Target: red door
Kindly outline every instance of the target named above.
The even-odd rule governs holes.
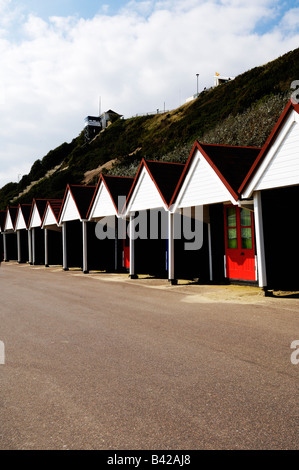
[[[125,246],[125,242],[124,244],[123,251],[123,267],[126,268],[130,268],[130,250],[129,246]]]
[[[127,223],[125,223],[124,226],[123,248],[123,267],[128,269],[129,267],[130,269],[130,247],[129,238],[127,235]]]
[[[238,280],[256,280],[255,259],[254,234],[253,213],[246,209],[235,206],[225,206],[225,226],[226,272],[226,277]]]

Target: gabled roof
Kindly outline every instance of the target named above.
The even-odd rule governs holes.
[[[142,159],[138,171],[136,175],[128,196],[126,203],[127,208],[129,206],[130,200],[138,183],[141,174],[144,167],[146,169],[156,187],[165,205],[168,207],[172,198],[174,192],[180,179],[182,174],[185,167],[185,164],[167,162],[155,161],[151,161]]]
[[[60,224],[61,217],[68,193],[70,193],[74,201],[81,219],[82,220],[87,219],[87,216],[90,205],[95,192],[96,186],[72,185],[68,184],[66,188],[59,215],[58,219]]]
[[[42,226],[47,212],[47,208],[50,207],[58,224],[60,210],[62,205],[62,199],[50,199],[52,200],[48,200],[46,205],[42,219],[42,222],[41,224]]]
[[[118,201],[118,196],[123,196],[127,198],[133,183],[134,179],[133,177],[128,177],[109,175],[105,175],[101,174],[94,193],[88,212],[87,216],[89,217],[91,213],[92,209],[97,197],[98,192],[102,184],[104,184],[110,195],[112,201],[117,213],[119,212]]]
[[[41,221],[41,224],[45,213],[45,212],[47,204],[50,203],[55,205],[57,203],[57,199],[42,199],[34,198],[32,202],[31,210],[29,219],[28,226],[30,226],[33,213],[34,207],[36,207]]]
[[[18,209],[18,213],[20,212],[22,213],[26,227],[27,229],[29,226],[30,216],[31,214],[32,204],[19,204]],[[17,214],[16,219],[16,223],[18,219],[18,214]]]
[[[29,218],[28,226],[30,226],[31,221],[33,214],[34,207],[36,207],[37,210],[41,221],[45,210],[45,208],[47,203],[47,199],[43,199],[33,198],[32,202],[30,215]]]
[[[110,109],[107,111],[106,112],[106,113],[111,114],[118,115],[119,116],[123,116],[118,113]]]
[[[236,201],[237,201],[239,196],[238,189],[245,176],[255,160],[261,149],[260,147],[246,147],[226,145],[209,144],[201,143],[195,141],[181,177],[169,205],[174,203],[176,199],[196,154],[199,151]]]
[[[243,181],[238,189],[239,193],[242,193],[253,177],[256,173],[269,151],[271,147],[274,143],[277,138],[282,127],[292,111],[296,111],[299,115],[299,104],[290,99],[278,120],[273,129],[270,135],[266,141],[259,154],[253,163],[246,176],[245,176]]]
[[[58,199],[56,200],[49,200],[47,203],[51,208],[58,222],[58,218],[62,204],[62,199]]]
[[[6,212],[6,214],[4,224],[4,229],[5,229],[8,219],[8,217],[10,217],[13,229],[14,230],[16,220],[17,212],[18,208],[16,207],[12,207],[8,206]]]

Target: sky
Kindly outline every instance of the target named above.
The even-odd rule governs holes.
[[[170,110],[182,105],[190,96],[203,89],[213,86],[215,72],[234,77],[256,66],[262,65],[299,46],[299,1],[264,0],[125,0],[0,0],[0,187],[11,181],[16,182],[29,171],[35,160],[40,159],[57,146],[78,136],[84,127],[84,117],[111,109],[127,117],[163,109]]]

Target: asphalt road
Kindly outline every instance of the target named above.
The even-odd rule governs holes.
[[[99,449],[180,450],[195,449],[298,449],[299,366],[291,363],[291,343],[299,338],[299,299],[266,298],[250,290],[248,295],[237,295],[242,291],[196,286],[169,286],[167,281],[129,280],[127,276],[82,274],[76,271],[64,272],[56,268],[31,267],[14,263],[2,263],[0,270],[0,340],[5,344],[5,364],[0,365],[0,449]]]

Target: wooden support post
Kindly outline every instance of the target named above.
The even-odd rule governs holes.
[[[263,219],[262,214],[261,191],[254,192],[254,211],[255,229],[256,241],[257,259],[258,279],[259,287],[266,288],[267,284],[265,251],[264,244]]]
[[[17,230],[17,243],[18,259],[18,263],[21,263],[22,262],[21,247],[21,235],[20,230]]]
[[[67,254],[67,245],[66,226],[66,222],[63,222],[62,225],[62,235],[63,253],[63,269],[64,271],[68,271]]]
[[[83,252],[83,273],[86,274],[89,272],[88,269],[88,256],[87,237],[87,222],[88,221],[84,220],[82,222],[82,234]]]
[[[35,234],[36,236],[35,232],[35,228],[32,228],[32,264],[35,265],[36,261],[36,245],[35,243],[36,239]]]
[[[129,233],[130,239],[130,277],[131,279],[135,279],[138,277],[135,272],[135,249],[134,251],[135,245],[135,226],[134,215],[136,214],[130,214],[130,226],[129,224],[130,230],[130,235]]]
[[[115,215],[115,243],[114,250],[115,252],[114,267],[115,272],[119,271],[118,270],[118,219]]]
[[[29,258],[28,260],[30,265],[32,265],[32,233],[30,229],[28,229],[28,258]]]
[[[44,231],[44,240],[45,256],[45,267],[49,267],[48,254],[48,229],[45,228]]]
[[[10,261],[8,259],[7,246],[7,242],[6,235],[7,237],[6,233],[3,233],[3,243],[4,257],[4,261],[6,262]]]
[[[210,282],[214,281],[213,280],[213,270],[212,259],[213,261],[212,254],[212,248],[211,231],[211,226],[209,221],[208,226],[208,237],[209,255],[209,268]]]
[[[175,279],[174,258],[174,214],[169,211],[168,214],[168,277],[169,283],[170,281],[172,285],[177,285],[177,280]]]

